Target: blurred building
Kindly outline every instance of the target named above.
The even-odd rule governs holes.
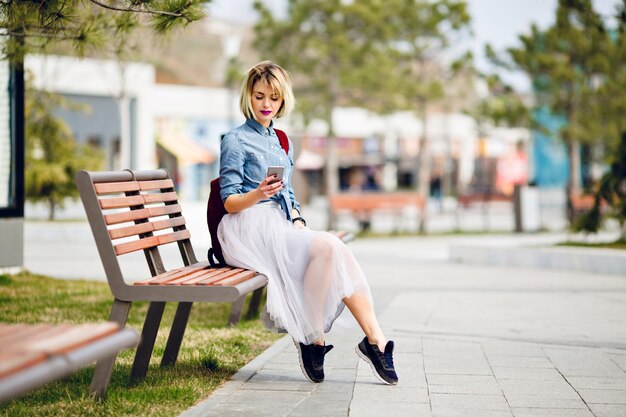
[[[235,100],[227,89],[195,87],[157,83],[154,66],[142,63],[129,63],[122,66],[119,62],[54,56],[39,57],[28,56],[25,64],[27,71],[31,72],[36,87],[60,94],[75,103],[84,105],[85,110],[56,109],[56,114],[66,121],[78,141],[101,148],[104,152],[106,169],[117,170],[126,168],[139,169],[167,168],[174,179],[182,198],[205,199],[208,194],[208,181],[217,175],[220,136],[233,124],[231,106],[236,106]],[[121,134],[123,117],[127,117],[130,125],[129,143],[125,145]],[[122,93],[129,102],[128,115],[121,114],[120,97]]]
[[[445,194],[455,195],[461,193],[483,192],[486,187],[491,191],[511,195],[514,183],[526,183],[529,170],[527,150],[530,146],[530,133],[528,129],[481,127],[480,135],[476,121],[469,116],[458,112],[445,113],[440,111],[433,111],[428,113],[428,136],[430,144],[431,181],[440,186]],[[390,191],[415,188],[421,137],[423,133],[422,121],[410,112],[399,112],[388,115],[379,115],[363,109],[353,108],[337,108],[333,114],[334,129],[337,137],[336,144],[339,163],[339,177],[340,189],[344,191],[357,189]],[[324,194],[323,168],[325,163],[327,139],[327,126],[321,120],[314,120],[298,134],[301,142],[302,152],[296,161],[296,167],[305,172],[308,188],[306,195]]]
[[[89,111],[58,109],[56,113],[67,122],[78,141],[100,147],[104,151],[107,169],[149,169],[157,167],[167,168],[174,179],[182,198],[204,200],[208,194],[210,180],[218,175],[220,141],[223,134],[244,120],[239,111],[237,93],[230,89],[159,83],[154,66],[143,63],[120,64],[119,62],[54,56],[32,57],[26,59],[26,69],[31,72],[36,87],[62,94],[73,102],[85,105]],[[482,138],[474,120],[461,112],[444,112],[439,109],[428,113],[427,135],[430,143],[431,182],[440,186],[445,194],[477,191],[485,187],[509,194],[513,183],[527,180],[527,164],[519,152],[525,155],[529,136],[526,129],[481,128]],[[340,189],[390,190],[415,188],[420,142],[423,132],[422,121],[410,112],[398,112],[382,116],[361,108],[338,108],[332,113],[339,164]],[[295,117],[277,121],[277,126],[285,129],[293,140],[297,167],[301,172],[294,179],[304,201],[315,195],[324,194],[324,170],[327,142],[327,127],[323,121],[313,120],[305,126],[299,126]],[[121,133],[124,116],[128,119],[129,129],[127,144]],[[121,106],[121,95],[128,103],[127,107]]]

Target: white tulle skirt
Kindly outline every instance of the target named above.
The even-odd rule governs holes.
[[[266,310],[276,329],[284,329],[297,341],[310,344],[319,339],[327,332],[344,308],[342,299],[359,293],[371,300],[371,293],[362,269],[347,246],[339,239],[330,233],[297,228],[286,218],[278,203],[262,203],[238,213],[225,215],[218,228],[218,235],[225,260],[229,265],[251,269],[268,276]]]

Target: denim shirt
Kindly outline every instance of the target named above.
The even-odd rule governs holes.
[[[289,153],[286,154],[281,145],[272,123],[269,128],[265,128],[255,120],[247,119],[245,123],[226,134],[221,143],[220,166],[220,184],[222,201],[232,194],[242,194],[256,189],[265,177],[269,166],[281,166],[285,168],[283,178],[284,188],[268,200],[263,200],[258,203],[270,201],[278,202],[289,220],[293,219],[290,211],[294,208],[300,213],[300,205],[296,199],[291,184],[291,179],[293,171],[293,145],[289,139]]]

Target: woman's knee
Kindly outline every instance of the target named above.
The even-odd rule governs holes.
[[[344,244],[334,236],[330,234],[321,234],[314,238],[311,247],[313,256],[322,256],[326,257],[331,256],[341,249],[338,244]]]

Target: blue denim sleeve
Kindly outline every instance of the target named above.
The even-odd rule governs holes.
[[[223,139],[220,146],[220,186],[221,190],[220,195],[223,202],[232,194],[240,194],[243,186],[245,156],[242,147],[239,137],[234,133],[230,131]]]
[[[289,161],[291,165],[290,176],[288,180],[289,189],[288,190],[290,199],[292,203],[293,208],[297,210],[301,214],[301,204],[297,201],[292,185],[292,178],[294,169],[293,150],[293,145],[289,139],[289,151],[288,155]]]

